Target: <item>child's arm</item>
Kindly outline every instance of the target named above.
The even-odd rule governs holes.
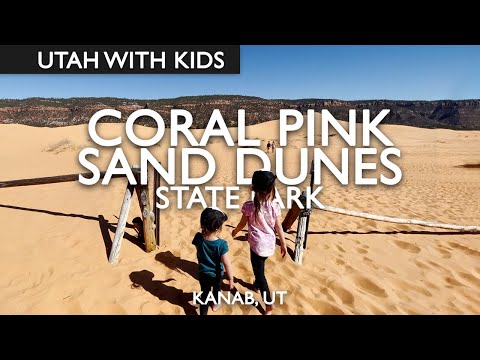
[[[235,237],[239,231],[243,229],[248,222],[248,216],[243,215],[239,223],[236,228],[232,231],[232,237]]]
[[[281,219],[279,215],[276,219],[275,226],[276,231],[280,240],[281,246],[281,251],[282,257],[286,257],[285,256],[287,252],[285,241],[284,234],[281,222]]]
[[[228,253],[225,253],[221,258],[224,265],[228,280],[229,280],[229,289],[232,290],[233,290],[234,286],[234,279],[233,275],[232,266],[229,258]]]

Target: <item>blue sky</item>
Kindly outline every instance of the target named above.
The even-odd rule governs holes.
[[[172,98],[182,96],[218,94],[233,94],[255,96],[272,99],[331,98],[347,100],[366,99],[390,99],[423,100],[480,98],[480,46],[284,46],[241,46],[241,75],[20,75],[0,75],[0,98],[55,97],[116,97],[140,99]]]

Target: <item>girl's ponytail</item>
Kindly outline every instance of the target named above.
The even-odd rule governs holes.
[[[274,199],[275,195],[275,185],[276,175],[269,171],[258,170],[253,174],[252,181],[252,189],[255,193],[254,200],[253,200],[255,208],[254,217],[256,223],[257,219],[257,216],[260,210],[261,204],[258,198],[258,194],[262,194],[265,196],[264,199],[266,201],[270,201]]]

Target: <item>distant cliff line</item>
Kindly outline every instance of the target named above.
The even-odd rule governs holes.
[[[247,126],[278,119],[280,109],[291,108],[305,113],[308,109],[320,110],[327,109],[338,119],[348,119],[348,109],[370,109],[374,116],[383,109],[391,109],[390,113],[382,123],[395,124],[426,128],[444,128],[460,130],[480,130],[480,99],[462,100],[413,101],[391,100],[370,100],[348,101],[329,99],[301,99],[295,100],[281,99],[273,100],[247,96],[225,95],[211,95],[207,96],[194,96],[169,99],[143,100],[112,98],[32,98],[20,100],[10,99],[0,100],[0,124],[21,124],[40,127],[57,127],[86,124],[94,113],[101,109],[112,108],[122,111],[123,119],[107,119],[103,122],[124,122],[130,113],[138,109],[149,108],[160,113],[169,127],[170,110],[176,108],[188,110],[194,117],[193,128],[205,128],[213,109],[220,109],[228,126],[237,126],[237,109],[245,109]],[[156,126],[151,119],[145,118],[138,123],[148,126]],[[361,122],[361,116],[357,117]]]

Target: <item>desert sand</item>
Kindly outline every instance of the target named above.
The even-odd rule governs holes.
[[[0,189],[0,314],[196,314],[199,310],[192,305],[192,291],[200,291],[196,273],[196,253],[191,241],[199,226],[200,205],[188,211],[171,208],[161,211],[161,243],[158,250],[148,254],[136,244],[134,230],[127,229],[117,266],[108,264],[108,251],[114,232],[126,185],[126,179],[115,179],[108,185],[83,186],[77,182],[25,187]],[[301,267],[288,255],[282,259],[279,249],[267,262],[266,271],[271,290],[287,290],[285,304],[276,306],[276,314],[480,314],[480,234],[461,234],[454,231],[380,222],[313,210],[307,247]],[[397,186],[342,186],[327,172],[322,180],[324,188],[319,199],[326,205],[387,216],[418,219],[458,225],[480,225],[480,168],[461,168],[461,165],[480,163],[480,132],[431,129],[386,125],[381,128],[402,152],[402,158],[395,161],[403,170],[403,179]],[[0,125],[0,181],[86,172],[78,162],[78,152],[85,147],[94,145],[89,138],[86,125],[61,128],[36,128],[19,125]],[[240,210],[227,210],[229,217],[221,236],[228,241],[239,293],[245,293],[253,280],[245,229],[233,240],[230,233],[241,217]],[[235,148],[228,148],[222,138],[212,138],[207,147],[219,164],[216,174],[210,185],[235,185]],[[301,129],[289,138],[285,159],[287,174],[294,175],[298,172],[299,149],[306,144],[306,128]],[[248,127],[247,135],[262,140],[262,149],[268,140],[275,140],[278,149],[278,121],[272,121]],[[250,305],[222,306],[215,315],[260,315],[262,310]],[[124,134],[123,124],[100,124],[101,133],[110,138]],[[334,160],[344,144],[339,136],[332,136],[327,152]],[[151,152],[164,162],[168,142],[151,147]],[[124,148],[132,164],[138,162],[138,148],[124,143]],[[103,149],[97,166],[105,170],[112,150]],[[260,167],[258,160],[250,159],[246,166],[247,174]],[[135,200],[129,215],[129,222],[141,213]],[[292,254],[296,233],[286,234],[288,248]],[[137,133],[145,137],[155,129],[136,127]],[[191,168],[193,175],[203,172],[203,161]],[[248,199],[248,188],[241,188],[240,204]],[[194,130],[197,140],[203,131]],[[280,194],[285,186],[278,184]]]

